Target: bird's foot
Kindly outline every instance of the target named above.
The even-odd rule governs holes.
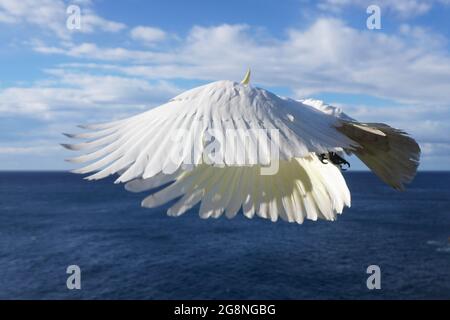
[[[339,168],[343,171],[345,171],[351,167],[350,163],[336,153],[334,152],[330,152],[326,154],[321,154],[318,156],[320,161],[324,164],[327,164],[328,162],[324,160],[328,160],[330,161],[335,165],[339,166]],[[346,165],[347,167],[348,168],[344,168],[343,165]]]
[[[327,154],[319,154],[318,156],[320,161],[324,164],[326,164],[329,162],[324,161],[328,159],[327,156]]]

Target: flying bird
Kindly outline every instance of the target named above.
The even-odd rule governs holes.
[[[342,172],[350,165],[344,157],[354,154],[383,181],[394,189],[401,190],[414,178],[420,160],[420,149],[416,141],[403,131],[381,123],[362,123],[350,117],[340,109],[314,99],[296,100],[279,96],[263,89],[250,86],[250,69],[242,82],[218,81],[186,91],[162,105],[137,115],[113,122],[80,126],[87,131],[79,134],[64,134],[71,138],[85,140],[75,144],[63,144],[67,149],[84,152],[68,161],[87,165],[72,172],[89,175],[85,179],[96,180],[117,174],[116,183],[124,183],[127,190],[134,192],[148,192],[148,196],[142,201],[142,207],[158,207],[174,200],[167,213],[172,216],[179,216],[200,203],[199,214],[201,218],[235,217],[240,211],[248,218],[259,217],[276,221],[280,218],[289,222],[303,223],[305,219],[313,220],[322,219],[334,221],[352,201]]]

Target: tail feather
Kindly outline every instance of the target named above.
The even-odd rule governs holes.
[[[380,123],[360,123],[347,121],[343,121],[343,125],[337,129],[353,140],[359,143],[359,147],[352,151],[365,164],[383,181],[387,184],[398,190],[404,190],[404,184],[410,183],[416,174],[420,159],[421,150],[417,142],[406,133],[402,131]]]
[[[229,218],[233,218],[242,208],[242,213],[248,218],[259,217],[276,221],[279,217],[289,222],[296,222],[301,224],[306,219],[312,220],[323,219],[331,221],[336,220],[338,214],[342,213],[345,206],[351,207],[351,198],[349,190],[340,170],[331,163],[324,164],[312,153],[307,157],[288,160],[280,160],[278,172],[274,175],[260,175],[261,166],[254,166],[242,167],[234,166],[216,167],[204,164],[198,166],[191,170],[165,177],[164,175],[143,179],[134,180],[126,185],[128,190],[141,192],[148,189],[153,193],[142,201],[142,206],[151,208],[159,206],[172,200],[178,199],[176,203],[169,209],[168,214],[172,216],[178,216],[200,203],[199,213],[202,218],[217,218],[223,214]],[[155,192],[154,187],[161,186],[171,181],[174,182]]]

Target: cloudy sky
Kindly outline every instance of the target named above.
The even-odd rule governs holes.
[[[223,79],[240,81],[248,66],[253,70],[253,85],[266,88],[278,94],[295,98],[314,97],[338,106],[358,120],[370,122],[385,122],[410,132],[420,142],[423,152],[421,170],[450,170],[450,0],[398,0],[394,1],[336,0],[309,1],[305,0],[234,0],[220,1],[200,0],[128,1],[84,0],[0,0],[0,170],[65,170],[73,167],[63,160],[70,155],[58,145],[65,141],[62,132],[77,132],[75,125],[121,118],[161,104],[182,91],[207,82]],[[373,3],[381,8],[381,30],[368,30],[366,8]],[[67,28],[67,7],[77,5],[81,11],[80,29]]]

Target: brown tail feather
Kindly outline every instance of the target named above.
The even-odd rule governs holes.
[[[398,190],[404,190],[404,184],[412,181],[416,173],[419,164],[421,149],[415,140],[402,131],[391,127],[385,124],[375,123],[359,123],[347,121],[343,121],[343,125],[337,129],[353,140],[359,143],[360,147],[351,151],[364,163],[382,180],[387,184]]]

